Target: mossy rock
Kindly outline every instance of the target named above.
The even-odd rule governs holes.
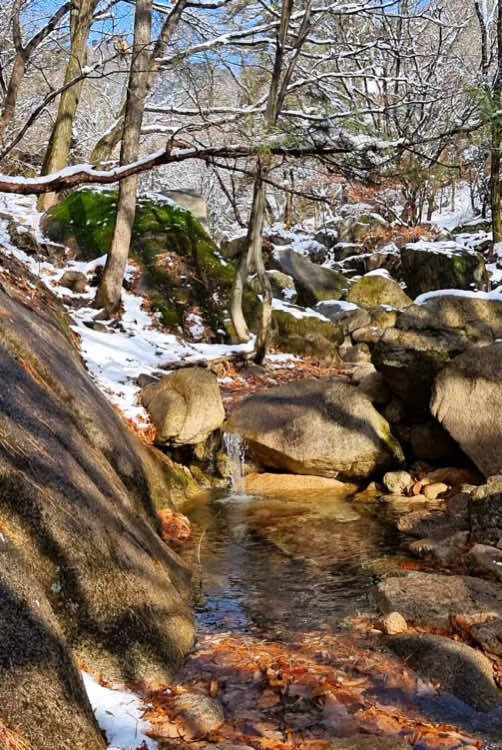
[[[272,338],[274,345],[283,351],[301,355],[310,355],[328,361],[338,360],[338,349],[344,338],[343,327],[318,317],[305,315],[301,317],[297,317],[285,310],[276,310],[272,313]]]
[[[369,308],[381,305],[387,305],[399,309],[406,307],[412,304],[412,300],[408,296],[401,288],[397,282],[392,279],[378,274],[365,276],[358,280],[350,289],[347,299],[348,301],[363,307]]]
[[[159,196],[151,197],[139,196],[131,243],[131,255],[144,268],[144,284],[151,293],[153,308],[161,313],[163,322],[169,329],[182,329],[185,315],[191,308],[198,308],[202,313],[205,323],[214,333],[224,337],[225,315],[236,270],[234,263],[223,259],[218,248],[198,220],[188,211]],[[117,206],[117,191],[83,189],[72,193],[43,216],[42,229],[52,241],[71,245],[83,260],[91,260],[109,252],[113,235]],[[246,298],[249,308],[255,301],[255,295],[251,301]]]
[[[402,270],[408,293],[414,298],[427,292],[442,289],[483,290],[487,288],[487,274],[483,257],[478,253],[451,242],[432,242],[428,243],[423,241],[406,245],[401,251]]]

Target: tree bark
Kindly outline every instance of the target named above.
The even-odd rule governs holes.
[[[148,78],[149,46],[151,42],[152,0],[136,0],[133,54],[130,73],[121,150],[121,165],[133,162],[138,158],[145,100],[146,86]],[[108,315],[116,311],[120,305],[122,285],[127,263],[136,209],[137,174],[126,178],[120,183],[116,223],[113,237],[104,272],[96,297],[95,303],[97,307],[103,308]]]
[[[168,45],[174,31],[189,0],[178,0],[164,23],[159,36],[149,57],[148,64],[148,72],[145,85],[145,100],[152,86],[159,67],[157,59],[162,56]],[[91,154],[91,163],[96,166],[101,166],[111,159],[114,150],[122,138],[124,118],[126,107],[126,95],[124,95],[118,118],[111,128],[98,140]]]
[[[63,91],[60,98],[57,116],[49,141],[42,168],[42,175],[50,174],[64,168],[68,163],[72,138],[73,124],[80,98],[82,87],[82,81]],[[78,76],[87,61],[87,45],[89,33],[97,0],[73,0],[73,5],[71,13],[71,46],[70,55],[65,74],[64,84],[68,83]],[[57,193],[47,193],[39,202],[40,210],[46,210],[57,202]]]

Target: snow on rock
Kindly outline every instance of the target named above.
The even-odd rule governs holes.
[[[406,247],[416,251],[419,251],[446,255],[452,257],[460,253],[470,252],[474,254],[474,251],[470,248],[462,245],[452,240],[444,240],[436,241],[420,240],[413,243],[408,243]]]
[[[414,300],[414,304],[423,305],[429,300],[435,297],[454,296],[475,299],[491,300],[502,301],[502,287],[497,287],[496,289],[490,292],[483,292],[479,291],[475,292],[467,290],[453,289],[443,289],[431,291],[420,295]]]
[[[275,298],[272,300],[272,308],[275,310],[279,310],[288,313],[297,319],[306,318],[317,318],[330,323],[329,319],[317,311],[311,308],[304,308],[293,305],[285,301]]]
[[[92,676],[85,672],[81,672],[88,698],[99,726],[106,734],[109,750],[136,750],[141,747],[145,747],[149,750],[158,750],[158,744],[148,736],[147,732],[151,729],[151,725],[143,718],[146,707],[137,695],[131,692],[106,688],[97,683]]]

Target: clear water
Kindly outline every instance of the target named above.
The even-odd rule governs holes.
[[[204,631],[233,630],[250,633],[254,628],[279,630],[283,628],[308,631],[320,628],[336,628],[347,616],[373,610],[370,593],[379,569],[397,564],[395,532],[365,510],[340,499],[323,496],[266,498],[231,495],[192,503],[185,511],[190,517],[194,530],[192,540],[185,552],[199,573],[196,589],[197,612],[199,628]]]

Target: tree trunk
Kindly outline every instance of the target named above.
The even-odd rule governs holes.
[[[148,73],[149,49],[151,38],[152,0],[136,0],[134,40],[133,53],[130,73],[120,160],[122,165],[133,162],[138,158]],[[116,311],[120,305],[122,285],[127,263],[136,207],[137,175],[125,179],[120,183],[116,223],[110,250],[108,254],[104,272],[96,297],[95,304],[110,314]]]
[[[0,119],[0,142],[3,142],[4,138],[5,132],[14,115],[19,91],[20,87],[25,75],[26,65],[24,52],[17,52],[8,86],[3,109]]]
[[[178,0],[169,14],[162,28],[153,50],[149,56],[148,65],[148,74],[145,80],[145,87],[144,98],[146,99],[159,69],[157,59],[163,55],[170,41],[188,1],[189,0]],[[101,166],[111,159],[114,150],[122,138],[124,118],[126,106],[126,95],[124,95],[117,120],[113,125],[97,142],[91,154],[91,163],[95,166]]]
[[[70,152],[74,118],[78,107],[82,88],[82,80],[66,89],[61,95],[56,120],[49,141],[42,168],[42,175],[47,175],[62,169],[67,166]],[[93,15],[98,0],[74,0],[71,16],[71,49],[65,75],[64,84],[68,84],[80,74],[87,61],[87,43]],[[40,199],[39,206],[41,210],[46,210],[57,202],[57,193],[48,193]]]
[[[500,183],[502,133],[501,128],[495,120],[491,128],[491,158],[490,165],[491,187],[491,200],[493,243],[502,242],[501,194]]]
[[[263,233],[265,214],[266,192],[265,185],[259,177],[255,185],[250,223],[249,244],[249,251],[262,293],[262,305],[260,325],[258,332],[254,359],[256,363],[262,364],[266,356],[270,335],[272,316],[272,291],[269,278],[266,273],[263,257]]]

